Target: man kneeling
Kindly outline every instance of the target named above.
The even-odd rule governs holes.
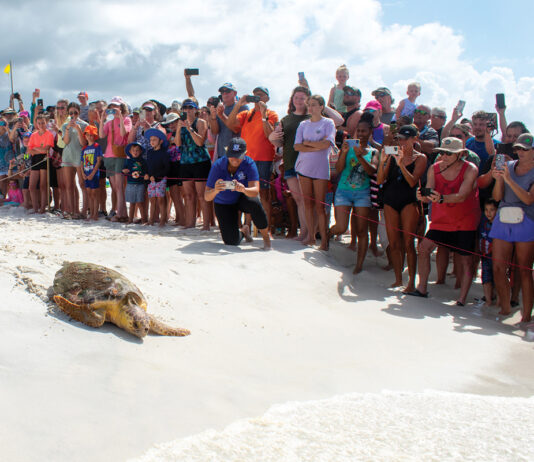
[[[246,241],[251,242],[250,230],[247,224],[239,229],[239,211],[250,214],[255,225],[260,232],[263,238],[265,250],[270,250],[271,244],[268,229],[267,217],[259,198],[259,175],[254,161],[246,155],[246,144],[243,138],[231,138],[226,150],[226,156],[219,158],[212,166],[208,176],[204,197],[206,201],[214,201],[214,208],[222,238],[226,245],[238,245],[245,236]]]

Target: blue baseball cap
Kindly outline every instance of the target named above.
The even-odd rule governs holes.
[[[232,91],[236,91],[237,93],[237,90],[233,84],[228,82],[226,82],[220,87],[219,87],[218,91],[220,92],[225,89]]]
[[[238,137],[233,137],[229,142],[226,148],[226,156],[230,158],[236,158],[240,159],[244,158],[247,148],[246,142],[242,138]]]
[[[186,108],[187,107],[191,107],[197,109],[198,109],[198,105],[194,100],[190,99],[185,99],[182,103],[182,109]]]
[[[270,98],[269,91],[266,87],[262,86],[259,86],[254,88],[253,93],[257,91],[257,90],[261,91],[267,95]]]

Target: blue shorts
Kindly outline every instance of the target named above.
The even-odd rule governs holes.
[[[125,201],[128,203],[143,203],[145,200],[145,183],[127,183],[126,187],[125,196]]]
[[[273,161],[255,161],[256,166],[259,174],[260,182],[259,180],[260,185],[260,189],[269,189],[271,185],[270,183],[271,181],[272,165]]]
[[[484,284],[489,283],[493,283],[493,264],[492,260],[489,255],[484,257],[483,256],[481,260],[482,278],[482,283]]]
[[[293,167],[292,169],[290,169],[284,170],[284,179],[291,178],[297,177],[297,173]]]
[[[91,189],[98,189],[99,187],[99,173],[97,172],[93,178],[92,180],[85,180],[85,187]]]
[[[530,242],[534,241],[534,221],[525,214],[522,222],[517,224],[503,223],[500,221],[499,214],[500,210],[499,210],[492,224],[492,227],[489,234],[489,237],[513,243],[516,242]]]
[[[334,206],[362,207],[371,207],[370,188],[363,189],[359,190],[347,190],[338,188],[335,193]]]

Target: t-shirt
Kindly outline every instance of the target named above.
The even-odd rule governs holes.
[[[491,246],[492,240],[489,236],[491,230],[492,224],[485,215],[482,215],[481,220],[479,227],[480,243],[480,250],[483,256],[491,255]]]
[[[302,121],[309,119],[310,115],[307,114],[299,115],[293,113],[282,118],[281,122],[284,134],[283,143],[283,156],[284,168],[285,170],[294,169],[297,158],[299,154],[294,148],[296,134],[298,127]]]
[[[395,112],[390,112],[388,113],[382,113],[381,117],[380,118],[381,123],[388,125],[390,125],[395,116]]]
[[[124,168],[129,170],[127,178],[127,183],[132,184],[144,184],[144,176],[147,172],[147,167],[146,160],[140,156],[136,158],[132,157],[126,158]],[[133,174],[136,173],[136,175]]]
[[[249,182],[254,181],[259,181],[259,174],[255,162],[249,156],[245,156],[233,175],[228,170],[228,157],[224,156],[216,160],[211,167],[206,184],[207,187],[214,189],[216,181],[220,179],[227,181],[235,180],[249,188]],[[214,202],[220,204],[235,204],[239,199],[241,193],[230,190],[224,190],[215,195]]]
[[[273,161],[275,153],[275,149],[266,136],[263,129],[263,124],[261,112],[253,109],[252,110],[240,112],[237,116],[237,120],[241,128],[241,136],[245,141],[247,145],[247,153],[254,161]],[[273,127],[278,121],[278,116],[276,112],[268,109],[266,114],[269,122]]]
[[[295,169],[299,174],[316,179],[330,179],[329,161],[328,160],[330,151],[335,145],[335,137],[336,129],[334,123],[330,118],[323,118],[316,122],[309,120],[304,120],[298,127],[295,139],[295,144],[301,144],[304,140],[309,141],[319,141],[325,139],[331,143],[331,146],[323,150],[318,151],[300,152],[295,165]]]
[[[502,199],[499,204],[499,210],[504,207],[519,207],[523,209],[525,214],[531,219],[534,220],[534,203],[529,205],[525,203],[519,198],[508,184],[504,182],[504,194]],[[506,162],[511,178],[518,186],[528,192],[534,184],[534,168],[533,168],[523,175],[517,175],[515,169],[518,161],[515,160]],[[534,228],[531,233],[534,235]]]
[[[82,150],[81,157],[82,166],[85,174],[88,175],[92,172],[98,160],[98,158],[103,156],[101,148],[96,142],[95,144],[87,146]]]
[[[352,147],[350,148],[346,156],[346,161],[345,166],[338,183],[338,189],[348,191],[358,191],[370,188],[370,178],[357,157]],[[373,153],[373,149],[368,147],[366,154],[362,157],[369,163],[371,163]]]
[[[81,119],[86,122],[89,122],[89,105],[84,105],[86,106],[80,106],[80,119]]]
[[[107,138],[108,142],[104,153],[104,157],[117,157],[113,155],[112,144],[118,146],[127,146],[128,135],[132,128],[132,120],[128,117],[124,117],[124,125],[126,133],[124,137],[120,134],[120,122],[118,116],[113,119],[105,123],[104,128],[104,133]],[[111,127],[113,127],[113,132],[111,131]]]
[[[74,127],[70,127],[68,122],[63,124],[63,125],[61,130],[63,134],[63,139],[65,138],[65,134],[69,131],[69,142],[63,149],[62,155],[63,163],[72,166],[77,166],[80,159],[81,152],[82,150],[82,146],[79,139],[78,132]],[[81,129],[82,133],[88,125],[87,123],[80,119],[75,122]]]
[[[29,140],[28,146],[28,150],[39,148],[49,148],[54,146],[54,137],[52,133],[46,130],[42,135],[37,131],[32,134]]]
[[[473,151],[479,156],[480,160],[480,166],[484,165],[489,156],[489,154],[486,149],[485,142],[483,141],[477,141],[474,136],[465,141],[465,147]],[[498,143],[497,140],[493,139],[493,144],[495,145]],[[479,168],[479,174],[481,174],[480,167]]]
[[[437,146],[439,143],[439,137],[437,131],[428,125],[427,125],[420,131],[419,135],[419,139],[422,141],[432,141]]]
[[[217,123],[219,128],[219,132],[217,136],[216,149],[216,154],[215,158],[225,157],[225,149],[232,138],[239,135],[230,130],[222,121],[218,116],[217,118]],[[235,105],[235,102],[233,105],[224,107],[224,113],[227,117],[230,114]],[[248,111],[248,106],[244,105],[239,110],[239,112]]]

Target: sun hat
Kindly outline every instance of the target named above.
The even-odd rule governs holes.
[[[172,112],[168,114],[166,114],[164,121],[161,122],[161,125],[168,125],[178,120],[179,120],[179,115],[176,113]]]
[[[168,141],[166,135],[161,131],[157,129],[153,128],[147,130],[144,134],[145,138],[150,139],[150,137],[154,136],[158,138],[163,141],[162,145],[165,149],[168,145]]]
[[[131,142],[133,143],[129,143],[125,148],[125,152],[128,157],[132,157],[130,151],[130,149],[134,146],[139,146],[141,149],[143,155],[145,151],[145,148],[140,143],[136,142]]]
[[[457,138],[451,137],[446,137],[441,142],[441,146],[435,149],[435,151],[442,152],[455,153],[459,153],[467,150],[463,146],[463,144],[461,140]]]
[[[92,125],[88,125],[85,129],[84,131],[84,135],[87,134],[92,135],[96,137],[98,137],[98,130],[96,126]]]

